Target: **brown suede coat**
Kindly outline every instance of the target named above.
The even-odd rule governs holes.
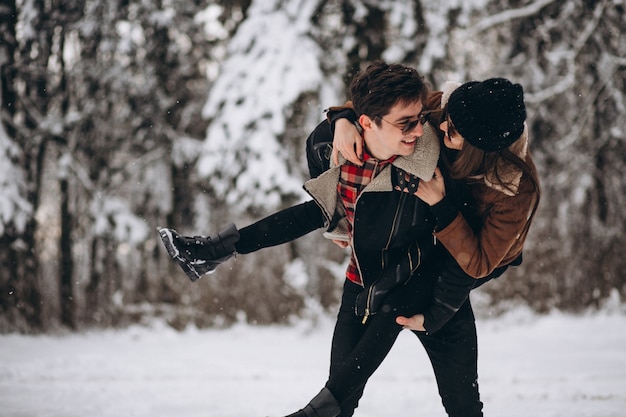
[[[527,236],[528,224],[532,220],[530,216],[539,198],[539,190],[535,190],[529,178],[516,167],[503,162],[499,168],[503,179],[516,185],[517,191],[513,193],[496,185],[488,175],[469,179],[468,186],[478,209],[478,213],[483,223],[477,233],[460,213],[446,228],[435,232],[435,236],[446,248],[466,273],[476,278],[486,277],[497,267],[509,264],[521,254]],[[521,137],[509,147],[511,151],[526,161],[532,170],[537,171],[528,149],[528,133],[526,128]],[[443,107],[449,95],[444,91],[441,107]]]

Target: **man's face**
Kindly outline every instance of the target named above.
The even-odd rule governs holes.
[[[406,156],[411,154],[419,137],[423,136],[423,125],[418,122],[423,106],[421,100],[408,105],[401,103],[396,104],[382,119],[379,127],[373,120],[366,116],[362,116],[360,122],[364,129],[364,138],[369,152],[375,157],[379,159],[387,159],[395,155],[399,155]]]

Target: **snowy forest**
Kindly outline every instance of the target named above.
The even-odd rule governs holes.
[[[513,304],[526,304],[536,311],[579,311],[601,305],[607,298],[622,298],[626,287],[626,103],[626,5],[623,0],[238,0],[222,1],[200,0],[2,0],[0,7],[0,332],[30,332],[125,325],[159,317],[178,330],[191,323],[201,327],[223,327],[242,321],[255,324],[284,323],[333,311],[338,304],[347,253],[315,232],[295,242],[239,257],[192,284],[162,248],[155,228],[166,225],[184,234],[213,234],[232,221],[240,227],[307,198],[301,186],[308,176],[304,148],[307,135],[325,116],[324,108],[345,102],[349,80],[370,62],[380,59],[416,67],[436,90],[448,79],[461,82],[502,76],[524,85],[533,154],[542,180],[543,198],[524,253],[524,263],[480,290],[495,310]]]

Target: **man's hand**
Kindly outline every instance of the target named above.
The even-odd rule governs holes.
[[[353,123],[346,119],[338,119],[335,123],[335,129],[333,138],[332,159],[335,165],[339,165],[338,154],[341,153],[344,158],[356,165],[360,166],[363,164],[362,159],[363,140],[356,127]]]
[[[424,323],[424,316],[420,313],[409,318],[402,316],[398,316],[396,319],[396,323],[400,325],[405,329],[408,329],[418,331],[426,331],[423,325]]]

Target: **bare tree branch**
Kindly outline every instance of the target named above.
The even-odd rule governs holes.
[[[587,42],[590,36],[593,34],[597,27],[603,14],[605,7],[607,3],[607,0],[605,0],[597,5],[595,9],[593,14],[593,18],[586,26],[577,39],[573,46],[574,53],[577,55],[583,47]]]
[[[556,144],[557,155],[564,155],[566,149],[570,147],[578,141],[583,131],[583,127],[587,122],[589,118],[594,114],[588,110],[593,107],[593,105],[600,93],[617,71],[617,65],[612,62],[604,67],[603,65],[604,70],[600,72],[599,77],[600,75],[601,84],[595,86],[593,93],[586,96],[580,106],[579,116],[575,118],[576,122],[572,124],[569,133],[563,136]]]
[[[576,80],[575,72],[577,67],[575,64],[575,59],[596,29],[602,16],[607,0],[606,0],[596,6],[593,14],[593,18],[586,26],[574,43],[572,50],[568,51],[564,58],[568,61],[566,67],[568,71],[561,79],[560,81],[550,87],[544,88],[539,92],[526,94],[524,99],[529,103],[537,103],[541,102],[566,91],[574,85]]]
[[[524,100],[528,103],[536,104],[542,102],[566,91],[572,87],[576,83],[575,70],[572,64],[574,59],[568,58],[568,61],[572,61],[566,66],[571,69],[556,83],[549,87],[543,88],[538,92],[532,93],[524,93]]]
[[[504,12],[490,16],[482,20],[475,25],[467,29],[467,36],[473,36],[491,27],[513,20],[529,16],[535,14],[548,5],[557,2],[554,0],[539,0],[521,8],[508,10]]]

